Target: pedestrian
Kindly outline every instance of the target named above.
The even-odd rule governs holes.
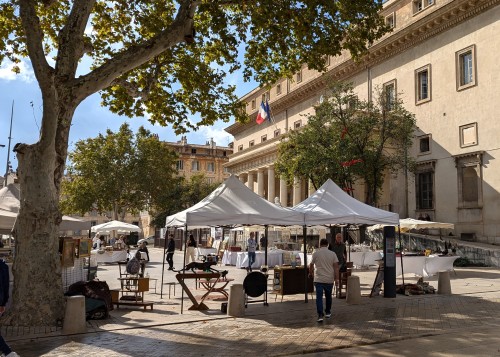
[[[257,244],[256,239],[254,239],[255,232],[251,232],[249,238],[247,242],[248,262],[247,272],[252,272],[252,266],[256,259],[256,248]]]
[[[338,259],[340,272],[343,272],[347,270],[346,264],[347,258],[347,252],[345,243],[342,240],[342,235],[341,233],[337,233],[335,237],[335,241],[334,242],[330,247],[330,248],[336,255]]]
[[[150,260],[148,247],[147,249],[147,243],[143,242],[141,242],[139,247],[138,250],[140,252],[144,252],[146,255],[146,262],[149,262]]]
[[[9,297],[9,267],[3,259],[0,259],[0,315],[5,312],[5,307],[8,301]],[[19,356],[15,351],[14,353],[1,335],[0,336],[0,350],[3,354],[3,356],[10,357],[14,357]]]
[[[338,284],[339,278],[339,267],[337,255],[332,251],[328,249],[328,239],[320,239],[320,248],[313,253],[310,265],[309,266],[309,277],[314,278],[314,282],[316,290],[316,304],[318,317],[317,322],[323,322],[324,317],[331,318],[332,297],[333,283]],[[323,310],[323,291],[325,295],[326,302],[325,310]]]
[[[171,234],[169,237],[168,244],[166,252],[166,261],[169,265],[169,266],[168,270],[172,270],[174,269],[173,262],[173,258],[175,250],[175,243],[173,235]]]
[[[185,265],[187,265],[190,261],[193,262],[195,261],[195,251],[197,247],[197,244],[193,234],[190,234],[187,244]]]
[[[267,239],[265,235],[263,234],[261,234],[261,237],[259,242],[260,246],[260,247],[262,250],[266,250],[267,248]]]

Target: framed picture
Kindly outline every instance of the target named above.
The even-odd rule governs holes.
[[[64,238],[63,241],[61,259],[61,266],[64,267],[70,267],[74,266],[75,252],[76,242],[77,241],[72,238]]]
[[[92,246],[92,240],[87,238],[83,238],[79,240],[79,257],[89,257],[90,255],[91,250]]]

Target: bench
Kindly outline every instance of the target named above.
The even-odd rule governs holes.
[[[119,301],[114,301],[113,304],[118,308],[121,306],[119,305],[130,306],[143,306],[145,311],[148,306],[151,308],[152,311],[154,302],[150,301],[143,301],[123,300],[117,300]]]

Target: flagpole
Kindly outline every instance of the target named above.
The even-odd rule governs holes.
[[[10,152],[11,142],[12,136],[11,138],[12,128],[13,117],[14,99],[12,102],[11,115],[10,128],[8,140],[7,160],[6,165],[6,169],[4,181],[4,187],[7,186],[7,179],[9,168]]]
[[[277,126],[275,119],[274,121],[274,116],[272,112],[271,108],[267,100],[266,101],[267,107],[269,108],[270,118],[272,122],[273,123],[274,123],[276,129],[278,129]]]

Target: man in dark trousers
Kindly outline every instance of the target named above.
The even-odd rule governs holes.
[[[172,270],[174,269],[173,262],[173,258],[175,250],[175,243],[173,235],[169,235],[169,239],[167,248],[166,253],[166,260],[169,265],[169,266],[168,270]]]
[[[341,272],[346,270],[347,253],[345,244],[342,240],[342,235],[341,233],[337,233],[335,237],[335,241],[330,247],[331,250],[336,253],[339,263],[340,270]]]
[[[0,314],[4,314],[6,304],[7,304],[9,297],[9,268],[3,259],[0,259]],[[4,356],[9,357],[15,357],[19,355],[15,352],[14,353],[7,344],[2,336],[0,334],[0,350]]]
[[[320,248],[313,253],[311,262],[309,266],[309,277],[314,278],[314,282],[316,289],[316,304],[318,317],[317,322],[323,322],[323,317],[331,318],[332,296],[333,285],[338,282],[339,276],[338,260],[336,254],[328,249],[328,243],[327,239],[320,239]],[[323,310],[323,292],[325,296],[325,310]]]

